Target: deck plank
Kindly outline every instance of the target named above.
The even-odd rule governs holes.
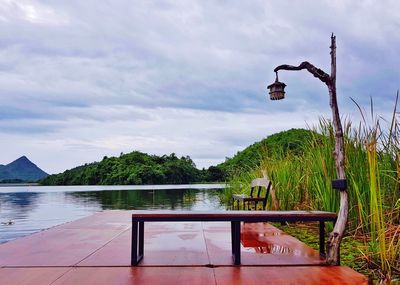
[[[262,285],[268,284],[279,285],[318,285],[322,284],[339,285],[355,285],[368,284],[368,279],[364,276],[347,267],[334,266],[330,267],[326,266],[319,266],[297,267],[288,266],[284,267],[227,267],[215,268],[214,271],[217,285],[239,285],[243,284]]]
[[[67,272],[72,269],[68,267],[40,267],[38,268],[0,268],[0,284],[9,285],[33,285],[50,284]]]
[[[206,246],[202,232],[201,223],[149,223],[149,226],[145,225],[145,257],[140,265],[143,266],[153,266],[168,265],[172,266],[183,265],[204,265],[209,263]],[[78,264],[80,266],[111,266],[115,265],[122,266],[130,266],[130,253],[131,231],[126,231],[120,236]]]
[[[215,284],[214,275],[212,269],[203,267],[135,267],[82,267],[78,268],[75,268],[63,276],[51,285],[74,285],[78,284],[93,285],[107,285],[114,284],[123,285],[144,284],[159,285],[157,284],[170,285],[186,284],[195,285],[204,285]]]
[[[303,243],[270,225],[262,223],[248,223],[242,224],[241,248],[242,252],[242,266],[233,266],[231,255],[230,230],[230,222],[184,222],[180,223],[162,222],[153,222],[145,224],[145,256],[139,267],[130,267],[131,211],[105,211],[77,221],[68,223],[13,241],[0,245],[0,284],[16,284],[29,285],[54,284],[58,285],[69,284],[224,284],[367,284],[367,279],[349,268],[320,266],[321,260],[318,253]]]
[[[261,223],[243,223],[242,228],[241,241],[242,265],[317,265],[326,262],[321,259],[318,252],[295,238],[286,234],[272,225]],[[214,223],[205,223],[205,229],[204,233],[207,245],[208,252],[210,260],[210,264],[219,265],[230,265],[232,261],[230,254],[231,246],[229,233],[230,227],[230,223],[219,223],[214,226]]]
[[[104,230],[102,229],[121,230],[125,230],[131,227],[131,221],[126,213],[129,211],[115,210],[108,210],[110,211],[99,212],[84,218],[71,222],[60,225],[54,228],[65,229],[99,229]]]
[[[71,266],[76,264],[103,246],[121,233],[121,230],[99,229],[95,230],[91,229],[69,229],[56,228],[44,231],[0,245],[0,266]]]

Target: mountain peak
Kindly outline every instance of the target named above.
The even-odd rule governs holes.
[[[15,160],[16,161],[27,161],[32,162],[24,155]]]
[[[32,165],[37,166],[32,162],[24,155],[22,156],[10,163],[7,165]]]
[[[42,170],[35,164],[28,159],[24,154],[23,156],[6,165],[1,166],[0,173],[0,180],[17,179],[27,181],[35,181],[43,178],[49,175]]]

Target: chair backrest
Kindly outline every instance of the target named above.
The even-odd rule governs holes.
[[[257,198],[261,198],[260,197],[262,191],[262,188],[265,188],[265,195],[263,198],[263,208],[265,209],[271,186],[272,186],[272,184],[270,180],[266,178],[258,178],[251,181],[251,191],[250,196],[254,198],[256,198],[253,196],[255,188],[258,188],[257,194]]]
[[[268,187],[271,182],[266,178],[258,178],[253,180],[252,179],[251,186],[251,187],[262,186],[266,188]]]

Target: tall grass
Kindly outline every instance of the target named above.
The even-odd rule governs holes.
[[[299,205],[294,205],[292,201],[298,201],[300,205],[304,199],[304,191],[302,191],[301,183],[303,182],[304,176],[300,170],[302,163],[299,157],[294,156],[289,154],[285,157],[281,159],[271,158],[273,159],[267,159],[262,161],[262,167],[268,175],[271,180],[272,181],[276,182],[274,188],[275,189],[280,189],[280,191],[275,191],[276,198],[279,202],[279,210],[286,210],[295,208]],[[271,200],[269,206],[271,208]]]
[[[397,108],[398,98],[397,94],[393,115],[390,121],[386,121],[380,117],[374,115],[372,102],[370,117],[355,103],[362,115],[363,121],[355,126],[350,120],[345,120],[344,129],[346,160],[346,172],[350,203],[348,228],[350,234],[362,237],[368,249],[363,252],[371,269],[374,269],[382,280],[389,280],[393,274],[400,274],[400,228],[399,224],[400,214],[400,131]],[[283,210],[292,209],[311,209],[337,212],[339,205],[339,196],[336,190],[332,189],[331,182],[336,176],[332,151],[335,143],[332,123],[328,120],[322,118],[314,130],[316,134],[310,142],[304,145],[303,151],[300,155],[287,153],[283,154],[279,151],[272,155],[273,150],[268,150],[269,157],[263,156],[259,167],[234,176],[232,183],[243,185],[250,182],[252,178],[257,177],[266,172],[271,179],[279,202],[279,209]]]

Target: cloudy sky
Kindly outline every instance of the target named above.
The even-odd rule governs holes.
[[[375,110],[383,115],[390,113],[394,105],[395,93],[400,87],[400,1],[204,1],[117,1],[79,0],[49,1],[0,0],[0,164],[6,164],[24,154],[49,173],[57,173],[86,162],[101,160],[104,155],[111,156],[136,150],[154,154],[190,155],[198,167],[204,167],[221,162],[252,143],[278,131],[315,124],[320,116],[331,118],[326,87],[306,71],[280,73],[280,80],[287,84],[287,99],[279,101],[269,101],[266,86],[274,81],[273,67],[284,63],[296,65],[306,59],[329,73],[330,64],[329,49],[331,32],[337,35],[338,98],[342,116],[356,118],[357,111],[350,97],[367,108],[371,95],[374,101]]]

